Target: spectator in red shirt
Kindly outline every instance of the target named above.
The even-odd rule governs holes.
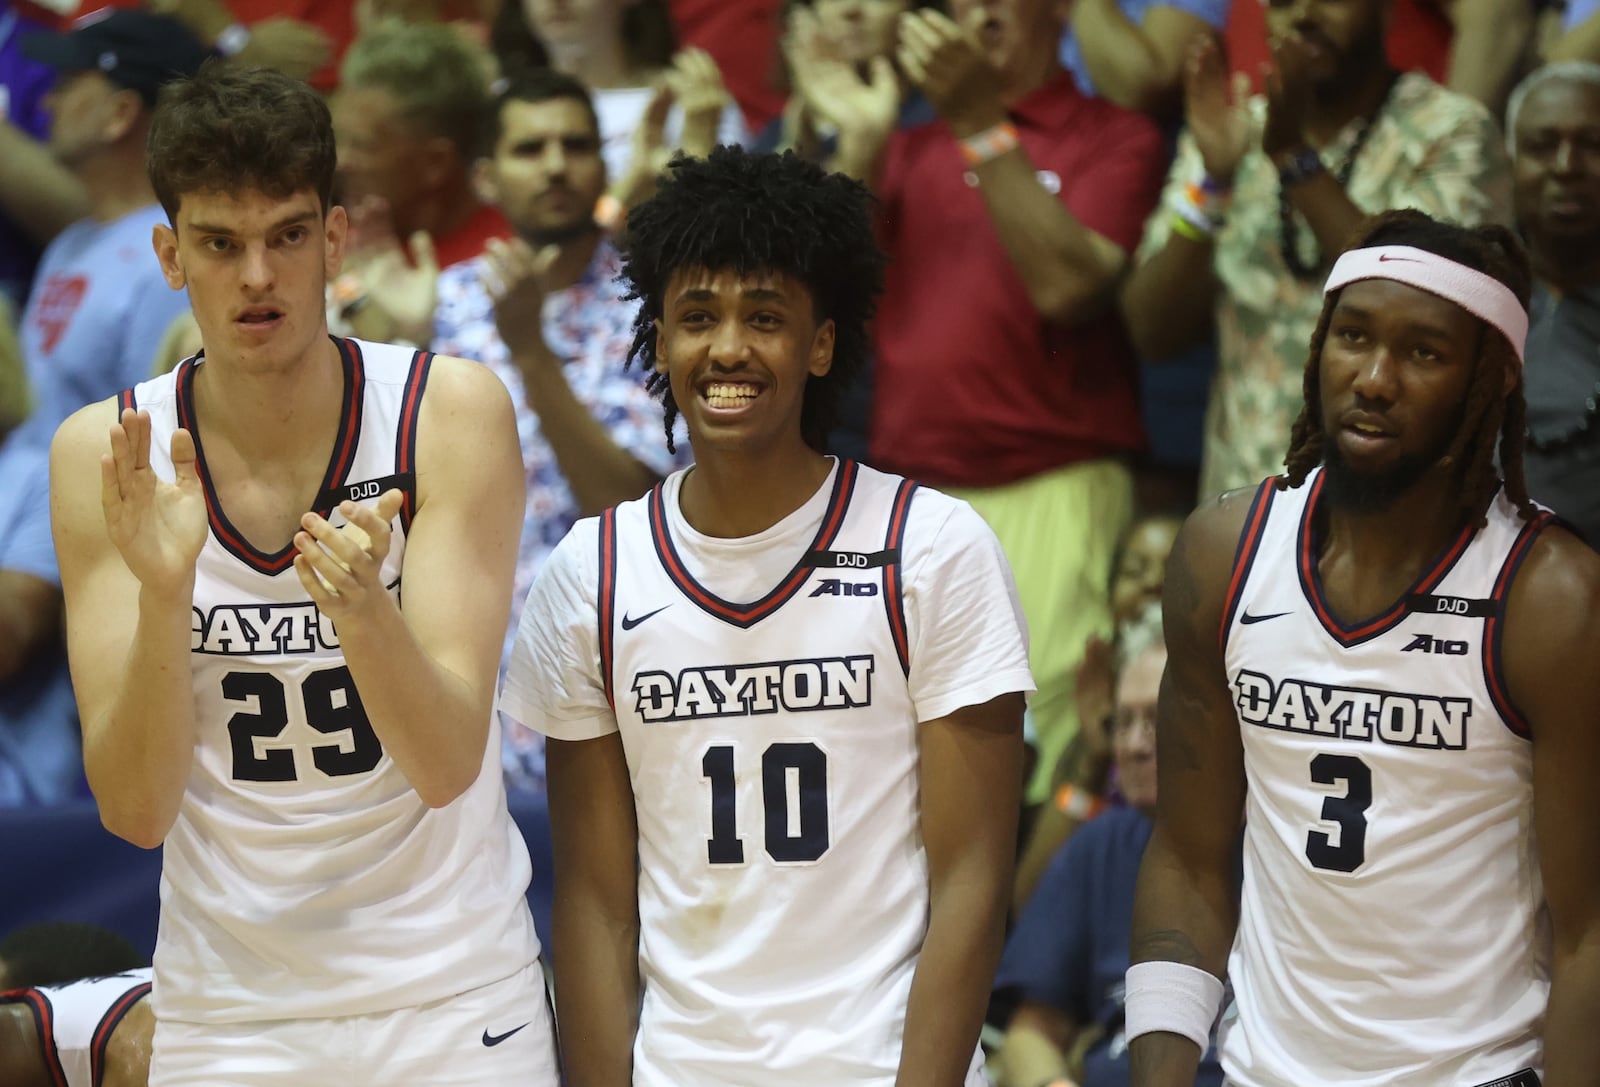
[[[837,164],[859,176],[876,178],[891,265],[877,324],[871,458],[878,467],[924,480],[970,501],[995,529],[1011,561],[1031,632],[1031,664],[1039,689],[1031,708],[1041,758],[1029,798],[1041,796],[1057,757],[1077,727],[1072,678],[1088,636],[1111,633],[1107,586],[1115,543],[1131,518],[1134,488],[1125,458],[1143,447],[1133,351],[1110,302],[1157,196],[1167,157],[1162,135],[1149,118],[1081,94],[1057,61],[1064,11],[1054,0],[951,0],[952,19],[929,9],[902,16],[897,48],[899,66],[939,113],[939,121],[895,132],[898,91],[883,65],[851,95],[832,94],[825,106],[841,131]]]

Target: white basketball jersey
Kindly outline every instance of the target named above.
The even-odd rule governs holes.
[[[193,385],[203,357],[136,388],[130,399],[152,415],[151,460],[159,477],[171,480],[170,435],[180,425],[194,435],[211,523],[194,589],[191,649],[198,739],[179,817],[165,840],[154,999],[158,1017],[212,1023],[368,1014],[442,999],[512,975],[536,958],[538,945],[524,896],[531,877],[529,853],[507,811],[499,769],[498,725],[492,716],[482,771],[469,790],[443,809],[429,809],[382,748],[343,660],[335,627],[313,604],[293,569],[293,544],[269,555],[254,548],[229,522],[205,473],[205,419],[196,419]],[[385,584],[400,596],[407,530],[414,509],[416,428],[432,355],[389,345],[337,340],[345,372],[346,406],[316,509],[337,527],[346,521],[334,508],[344,499],[370,503],[391,486],[408,491],[382,571]]]
[[[909,988],[928,923],[928,874],[919,823],[917,720],[907,686],[907,642],[898,557],[914,484],[841,461],[826,515],[806,557],[764,598],[748,606],[719,599],[696,582],[677,553],[669,525],[667,487],[606,513],[600,522],[600,662],[627,756],[636,804],[640,860],[640,964],[644,994],[633,1069],[637,1087],[893,1084],[899,1059]],[[984,1084],[977,1054],[967,1083]]]
[[[1541,1027],[1549,988],[1549,942],[1532,820],[1531,748],[1523,720],[1509,699],[1500,654],[1507,589],[1548,515],[1526,523],[1503,494],[1495,496],[1485,529],[1468,526],[1389,612],[1347,625],[1324,602],[1318,571],[1313,515],[1324,481],[1319,471],[1298,488],[1279,491],[1269,479],[1257,493],[1239,548],[1221,633],[1228,676],[1240,721],[1248,784],[1241,919],[1229,970],[1238,1003],[1224,1018],[1219,1049],[1229,1081],[1244,1087],[1303,1087],[1308,1084],[1397,1087],[1467,1087],[1488,1083],[1535,1084],[1542,1067]]]
[[[111,1036],[131,1008],[151,992],[151,969],[145,968],[107,977],[83,979],[66,984],[0,993],[0,1003],[22,1003],[31,1010],[46,1065],[54,1082],[62,1087],[100,1087],[104,1076],[106,1052]]]

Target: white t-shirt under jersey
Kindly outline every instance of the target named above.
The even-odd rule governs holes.
[[[582,520],[556,550],[529,595],[502,693],[503,711],[554,738],[580,741],[620,730],[629,765],[639,829],[640,966],[644,992],[634,1066],[638,1086],[891,1085],[899,1061],[907,996],[928,923],[927,870],[919,818],[918,725],[1009,692],[1032,690],[1022,616],[1008,566],[991,530],[966,503],[847,462],[799,509],[763,533],[731,541],[698,534],[682,517],[677,503],[685,471],[615,513],[615,546],[602,555],[602,519]],[[614,567],[611,621],[602,631],[602,567]],[[968,1084],[984,1082],[976,1054]],[[898,565],[883,561],[898,544]]]

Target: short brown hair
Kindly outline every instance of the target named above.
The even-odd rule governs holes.
[[[182,195],[194,192],[237,193],[255,190],[277,200],[311,189],[318,194],[324,211],[331,205],[337,154],[330,113],[322,98],[308,85],[272,70],[240,67],[232,63],[208,62],[194,78],[171,82],[162,89],[147,141],[147,166],[152,186],[170,221],[175,225]]]
[[[405,118],[428,137],[449,139],[455,144],[463,160],[472,159],[489,104],[488,55],[460,34],[434,26],[385,21],[356,39],[346,54],[340,69],[340,89],[378,89],[391,95]]]

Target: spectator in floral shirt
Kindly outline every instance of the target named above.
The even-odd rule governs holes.
[[[625,370],[636,309],[616,280],[621,256],[594,222],[594,210],[607,182],[594,108],[583,84],[555,72],[521,74],[499,95],[494,108],[483,180],[489,196],[516,229],[517,239],[490,243],[483,257],[451,266],[441,273],[433,348],[440,353],[480,360],[504,380],[516,406],[528,491],[511,615],[520,615],[527,592],[547,556],[577,520],[639,495],[686,460],[687,442],[679,435],[676,455],[668,451],[659,404],[646,392],[643,375]],[[509,789],[543,788],[543,749],[539,735],[503,718],[504,761]]]

